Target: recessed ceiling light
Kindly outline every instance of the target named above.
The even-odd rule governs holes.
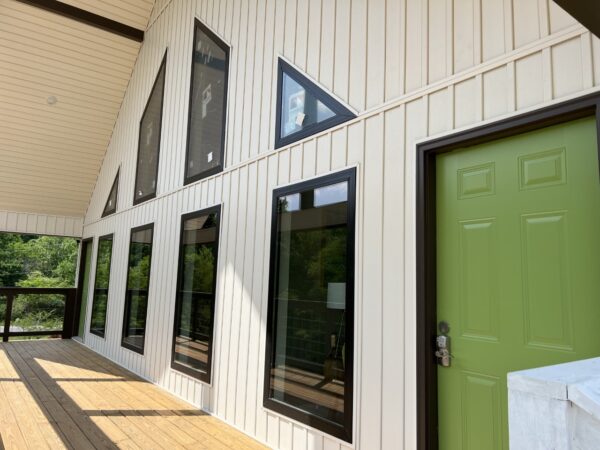
[[[52,95],[47,98],[47,102],[49,105],[53,105],[57,103],[57,97]]]

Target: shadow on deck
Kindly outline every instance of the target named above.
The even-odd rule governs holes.
[[[37,340],[0,343],[0,448],[59,449],[167,449],[182,448],[205,449],[261,449],[265,447],[219,420],[187,404],[84,347],[70,340]]]

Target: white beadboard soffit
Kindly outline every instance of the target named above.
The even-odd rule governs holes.
[[[46,215],[82,218],[85,214],[141,44],[109,32],[15,0],[0,0],[0,210]],[[142,30],[146,29],[155,0],[63,0],[68,4]]]

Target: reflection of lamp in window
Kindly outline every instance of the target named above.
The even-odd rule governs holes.
[[[327,292],[327,309],[334,310],[343,311],[340,317],[337,335],[335,332],[331,334],[331,349],[329,354],[325,361],[324,368],[324,372],[325,380],[330,380],[334,379],[337,371],[343,371],[345,360],[344,349],[342,349],[342,361],[340,361],[338,356],[339,352],[339,345],[345,313],[346,297],[346,282],[329,282]]]
[[[327,309],[345,310],[346,296],[346,282],[328,282],[327,299]]]

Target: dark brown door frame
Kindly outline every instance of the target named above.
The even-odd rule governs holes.
[[[82,295],[85,272],[86,248],[86,244],[93,241],[93,237],[82,239],[81,242],[81,249],[79,257],[78,277],[77,284],[76,300],[74,303],[73,319],[71,336],[78,336],[78,330],[81,310],[81,306],[83,301]],[[91,246],[92,257],[93,259],[93,245]],[[89,282],[88,284],[88,298],[89,296]]]
[[[487,142],[588,116],[595,115],[599,139],[598,152],[600,161],[600,92],[567,101],[444,137],[417,144],[416,228],[416,243],[417,359],[417,444],[418,450],[437,450],[438,444],[437,365],[434,354],[437,331],[436,300],[436,155],[453,150]]]

